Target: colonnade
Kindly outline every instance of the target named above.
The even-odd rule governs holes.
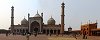
[[[15,28],[14,33],[18,34],[23,33],[27,33],[28,31],[28,29],[16,29]]]
[[[51,34],[55,34],[59,35],[60,34],[60,30],[55,30],[49,29],[45,30],[44,28],[43,33],[44,34],[48,34],[46,35]]]

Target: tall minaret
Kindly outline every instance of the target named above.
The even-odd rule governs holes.
[[[65,17],[64,12],[64,8],[65,6],[64,5],[66,4],[62,3],[61,6],[62,4],[61,8],[62,8],[61,12],[62,10],[61,15],[61,34],[65,33],[64,32],[64,15]]]
[[[13,32],[14,24],[14,7],[12,5],[11,10],[11,29]]]
[[[14,7],[12,5],[11,10],[11,26],[15,25],[14,24]]]
[[[29,20],[30,14],[28,12],[28,32],[30,32],[29,24]]]

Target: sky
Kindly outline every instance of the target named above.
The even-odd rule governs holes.
[[[65,15],[65,28],[63,29],[68,30],[67,28],[70,27],[72,27],[73,30],[80,30],[80,28],[81,24],[85,24],[89,23],[89,19],[90,21],[90,23],[95,23],[97,19],[98,24],[98,28],[100,28],[100,15],[99,17],[100,13],[100,0],[0,0],[0,29],[8,29],[10,27],[11,21],[10,22],[11,18],[11,6],[14,6],[14,23],[15,25],[20,24],[21,20],[25,17],[27,20],[28,13],[30,13],[30,17],[34,17],[34,16],[37,12],[38,9],[38,13],[41,14],[43,11],[43,16],[44,20],[43,21],[46,25],[48,20],[51,16],[55,19],[56,23],[56,24],[60,24],[61,19],[60,21],[61,15],[61,3],[64,2],[65,4],[65,13],[64,11]]]

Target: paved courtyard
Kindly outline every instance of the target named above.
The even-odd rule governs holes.
[[[46,36],[48,35],[37,35],[36,37],[33,35],[32,34],[29,38],[29,40],[100,40],[100,36],[89,36],[88,39],[82,39],[82,36],[77,36],[77,39],[71,36],[66,35],[62,36],[60,35],[58,36],[54,35],[48,36],[50,35]],[[0,40],[27,40],[26,36],[18,35],[11,35],[7,36],[4,34],[0,34]]]

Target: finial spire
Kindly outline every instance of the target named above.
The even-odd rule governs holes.
[[[96,19],[96,23],[99,23],[97,21]]]
[[[29,16],[30,16],[29,12],[28,15]]]
[[[62,4],[63,5],[65,5],[63,1]]]
[[[24,17],[25,19],[25,16]]]
[[[82,21],[81,24],[82,26]]]
[[[50,15],[51,17],[52,19],[52,14]]]
[[[71,28],[70,24],[69,27],[70,28]]]
[[[90,21],[89,19],[89,23],[90,25]]]
[[[13,8],[14,8],[14,6],[10,7]]]
[[[38,11],[37,9],[37,13],[38,15]]]

